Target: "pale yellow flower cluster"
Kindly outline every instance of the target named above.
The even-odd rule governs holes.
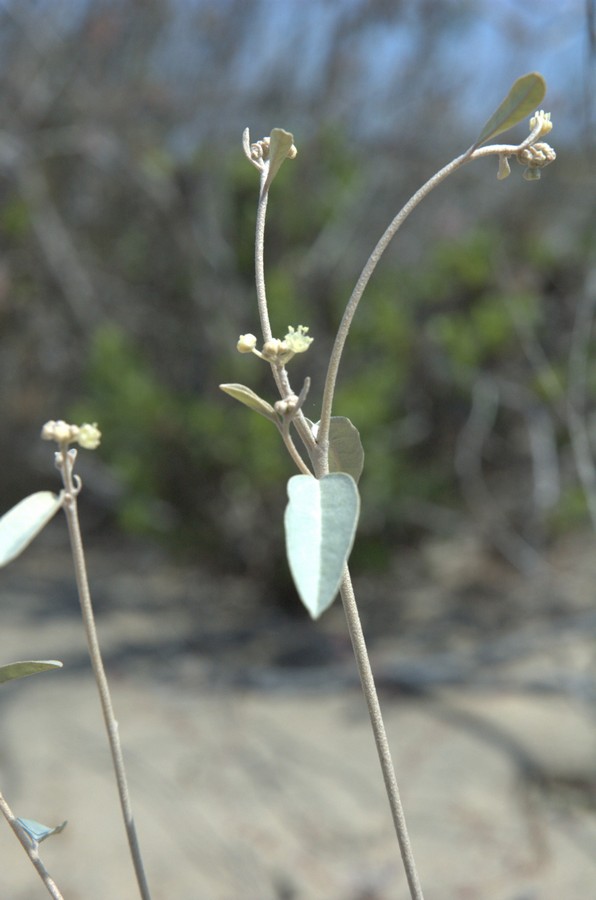
[[[308,326],[299,325],[296,329],[292,326],[288,326],[288,332],[283,340],[272,338],[264,343],[261,352],[257,348],[257,338],[252,334],[245,334],[240,336],[236,346],[239,353],[252,353],[271,363],[284,366],[294,355],[305,352],[310,346],[313,340],[308,334]]]
[[[62,420],[55,421],[51,420],[46,422],[42,429],[41,436],[43,440],[54,441],[61,445],[67,445],[75,442],[85,449],[89,449],[94,450],[99,446],[101,438],[101,433],[97,426],[97,423],[90,424],[86,423],[80,426],[69,424]]]

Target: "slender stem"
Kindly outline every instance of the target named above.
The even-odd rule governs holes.
[[[258,309],[262,333],[264,342],[272,339],[272,332],[266,290],[264,262],[264,249],[265,227],[268,199],[268,188],[266,184],[267,171],[261,175],[261,189],[258,202],[255,235],[255,279]],[[316,444],[304,416],[300,411],[293,421],[303,443],[311,455],[316,449]],[[271,364],[272,373],[281,398],[283,399],[293,394],[287,372],[284,368]],[[298,466],[302,470],[291,450],[292,457]]]
[[[383,254],[401,226],[411,213],[426,196],[446,178],[468,161],[491,155],[512,155],[527,146],[533,139],[531,134],[521,145],[492,145],[476,149],[472,147],[442,168],[414,193],[390,224],[376,245],[365,265],[349,299],[337,333],[331,354],[324,387],[321,415],[318,433],[318,442],[325,447],[328,441],[330,419],[338,371],[343,351],[352,322],[366,287]]]
[[[39,855],[36,842],[33,842],[23,830],[1,792],[0,795],[0,811],[4,816],[21,844],[39,875],[51,897],[55,900],[64,900],[63,896],[54,881],[49,874],[42,861]]]
[[[264,342],[271,340],[272,336],[267,300],[264,267],[264,245],[265,225],[268,201],[268,191],[265,187],[265,175],[262,174],[261,188],[257,210],[255,241],[255,276],[258,310]]]
[[[310,470],[300,455],[296,447],[289,431],[289,426],[283,425],[279,430],[285,445],[292,459],[301,473],[308,475],[312,475]]]
[[[132,860],[140,894],[142,900],[150,900],[150,894],[144,870],[131,804],[117,722],[114,712],[110,692],[99,645],[86,568],[84,552],[78,517],[77,496],[80,489],[80,483],[72,473],[75,451],[69,451],[63,446],[59,455],[59,466],[63,479],[65,491],[63,507],[66,515],[83,622],[91,661],[97,686],[112,757],[119,797]]]
[[[423,895],[410,842],[407,826],[381,710],[361,624],[349,570],[346,566],[340,590],[343,605],[353,649],[368,710],[378,755],[398,842],[412,900],[423,900]]]

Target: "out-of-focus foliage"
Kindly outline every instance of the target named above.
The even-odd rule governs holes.
[[[270,574],[282,559],[281,521],[287,477],[294,473],[273,426],[218,392],[220,382],[244,382],[270,402],[277,400],[267,366],[234,350],[238,334],[258,331],[253,282],[253,240],[258,177],[240,153],[241,130],[249,123],[253,139],[280,125],[295,133],[299,157],[283,167],[272,189],[267,225],[266,266],[274,332],[282,337],[289,325],[307,324],[316,342],[289,370],[296,389],[309,374],[313,384],[305,413],[315,421],[332,337],[355,279],[381,231],[409,195],[452,155],[465,149],[511,82],[511,65],[473,65],[469,36],[484,8],[483,3],[417,4],[359,2],[335,9],[313,2],[295,19],[288,5],[249,0],[177,2],[13,3],[0,10],[0,379],[0,464],[12,475],[1,487],[4,508],[48,479],[48,451],[36,439],[46,419],[76,416],[99,423],[105,439],[85,479],[86,498],[127,528],[159,534],[167,543],[221,564]],[[592,354],[594,183],[583,144],[556,131],[562,89],[550,83],[547,99],[554,97],[552,142],[560,155],[539,184],[526,184],[517,170],[505,183],[496,181],[496,162],[480,161],[445,183],[407,223],[368,287],[340,373],[335,414],[349,416],[361,431],[367,456],[362,482],[363,518],[354,558],[382,564],[395,539],[442,526],[442,511],[467,507],[490,535],[492,518],[506,516],[509,528],[530,542],[584,514],[571,437],[570,402],[591,430],[596,386],[586,359]],[[457,42],[466,49],[459,69],[452,64]],[[465,83],[467,60],[474,74],[471,93]],[[577,107],[579,98],[565,96],[565,109]],[[271,546],[272,526],[279,526],[279,543]],[[315,54],[311,37],[323,34]]]

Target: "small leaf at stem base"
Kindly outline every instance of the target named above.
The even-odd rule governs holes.
[[[244,405],[276,423],[277,419],[274,409],[268,402],[264,400],[249,388],[243,385],[231,383],[219,385],[220,389],[225,393],[237,400]]]
[[[34,820],[22,818],[18,817],[16,821],[25,832],[35,847],[36,846],[51,835],[60,833],[66,827],[67,821],[65,821],[59,825],[52,827],[46,826]]]

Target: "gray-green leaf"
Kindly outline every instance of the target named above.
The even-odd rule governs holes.
[[[362,473],[364,465],[364,452],[358,430],[348,418],[339,416],[330,418],[329,445],[329,472],[343,472],[352,476],[357,484]]]
[[[533,72],[519,78],[515,82],[506,97],[484,126],[478,138],[473,146],[477,147],[499,134],[509,129],[537,109],[545,96],[546,86],[544,78],[538,73]]]
[[[31,495],[19,502],[0,519],[0,567],[6,565],[15,558],[25,549],[52,518],[62,505],[63,500],[62,495],[56,495],[48,491],[42,491]]]
[[[8,681],[25,677],[51,669],[62,668],[62,662],[55,660],[30,660],[16,662],[0,666],[0,684]]]
[[[277,423],[277,418],[273,407],[249,388],[243,385],[231,383],[219,385],[220,389],[224,392],[252,410],[257,412],[274,422]]]
[[[288,483],[289,500],[285,514],[286,545],[289,564],[294,582],[301,599],[313,619],[317,619],[331,604],[337,594],[347,561],[352,548],[359,515],[360,502],[355,480],[345,473],[334,473],[319,479],[304,475],[293,476]]]

